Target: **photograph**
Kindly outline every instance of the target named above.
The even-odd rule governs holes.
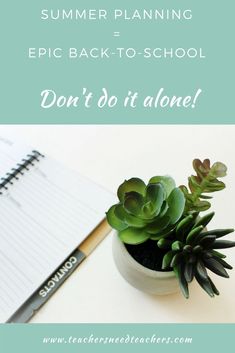
[[[235,169],[233,158],[235,128],[231,126],[161,125],[121,126],[13,125],[0,127],[0,192],[1,243],[0,256],[2,265],[1,278],[0,316],[2,322],[59,323],[232,323],[235,318],[235,311],[233,307],[235,251],[233,209]]]

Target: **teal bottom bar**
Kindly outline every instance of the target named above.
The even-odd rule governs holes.
[[[6,353],[22,352],[27,353],[31,352],[38,353],[68,353],[76,352],[89,353],[122,352],[135,353],[142,352],[180,353],[209,352],[218,353],[231,351],[234,344],[235,324],[6,324],[0,325],[0,351]]]

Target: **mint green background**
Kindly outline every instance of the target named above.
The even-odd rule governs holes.
[[[80,123],[109,123],[136,123],[182,123],[191,124],[218,123],[222,124],[235,123],[234,94],[234,18],[235,4],[234,0],[217,1],[207,0],[186,0],[176,1],[167,0],[125,1],[96,0],[38,1],[27,0],[15,1],[9,0],[2,2],[0,28],[1,32],[0,81],[1,102],[0,107],[0,123]],[[59,93],[67,95],[77,95],[83,86],[99,92],[102,87],[108,87],[113,94],[123,96],[129,88],[139,90],[143,95],[154,94],[163,86],[170,94],[185,95],[202,87],[203,93],[200,97],[196,108],[164,110],[139,108],[134,110],[117,107],[113,109],[83,108],[65,108],[45,110],[40,107],[40,91],[50,87]],[[28,60],[27,55],[28,47],[41,47],[59,47],[136,47],[203,47],[207,57],[205,60],[146,60],[139,58],[135,60],[120,60],[116,59],[91,61],[47,60]],[[193,12],[193,21],[159,21],[130,23],[125,21],[115,23],[111,21],[100,22],[92,21],[80,23],[76,21],[60,22],[40,21],[40,9],[45,8],[105,8],[109,10],[116,8],[191,8]],[[113,38],[113,31],[121,31],[121,37]]]
[[[75,352],[90,353],[111,353],[127,352],[130,353],[156,352],[167,353],[186,353],[211,352],[215,353],[228,352],[232,351],[234,346],[234,340],[235,324],[136,324],[55,324],[51,325],[45,324],[35,324],[27,325],[21,324],[15,325],[8,324],[0,326],[0,348],[2,352],[7,353],[23,352],[28,353],[65,353]],[[155,333],[157,337],[193,337],[193,344],[131,344],[127,345],[121,344],[106,345],[102,344],[85,345],[75,344],[42,344],[42,339],[45,337],[77,337],[89,336],[91,334],[99,337],[116,336],[120,336],[128,334],[143,337],[151,336]]]

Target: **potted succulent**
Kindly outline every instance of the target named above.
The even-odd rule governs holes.
[[[227,168],[223,163],[217,162],[211,166],[209,159],[202,161],[196,158],[193,162],[193,167],[196,173],[188,178],[188,187],[183,185],[176,188],[174,180],[169,176],[156,176],[151,178],[147,185],[140,178],[131,178],[120,185],[117,192],[119,202],[111,207],[107,213],[108,223],[116,230],[113,240],[113,253],[115,262],[119,271],[126,280],[135,287],[146,292],[156,294],[168,294],[178,291],[180,287],[185,298],[189,297],[189,284],[195,279],[202,288],[212,297],[219,294],[219,292],[209,276],[209,271],[223,277],[229,277],[226,269],[233,269],[224,259],[226,256],[217,250],[235,246],[235,242],[220,239],[235,230],[231,229],[223,229],[207,230],[207,227],[214,215],[214,211],[202,216],[201,212],[208,210],[211,206],[209,201],[212,197],[207,194],[225,189],[225,184],[219,179],[226,175]]]

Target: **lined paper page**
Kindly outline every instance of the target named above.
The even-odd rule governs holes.
[[[0,223],[1,227],[0,238],[0,262],[2,270],[0,272],[0,321],[5,322],[55,270],[64,260],[104,218],[105,212],[114,201],[114,196],[99,186],[75,173],[68,170],[52,159],[44,157],[21,176],[0,195]],[[1,148],[0,140],[0,175],[4,175],[5,171],[13,167],[19,160],[12,155],[10,146],[7,152]],[[22,154],[18,150],[17,157]]]

